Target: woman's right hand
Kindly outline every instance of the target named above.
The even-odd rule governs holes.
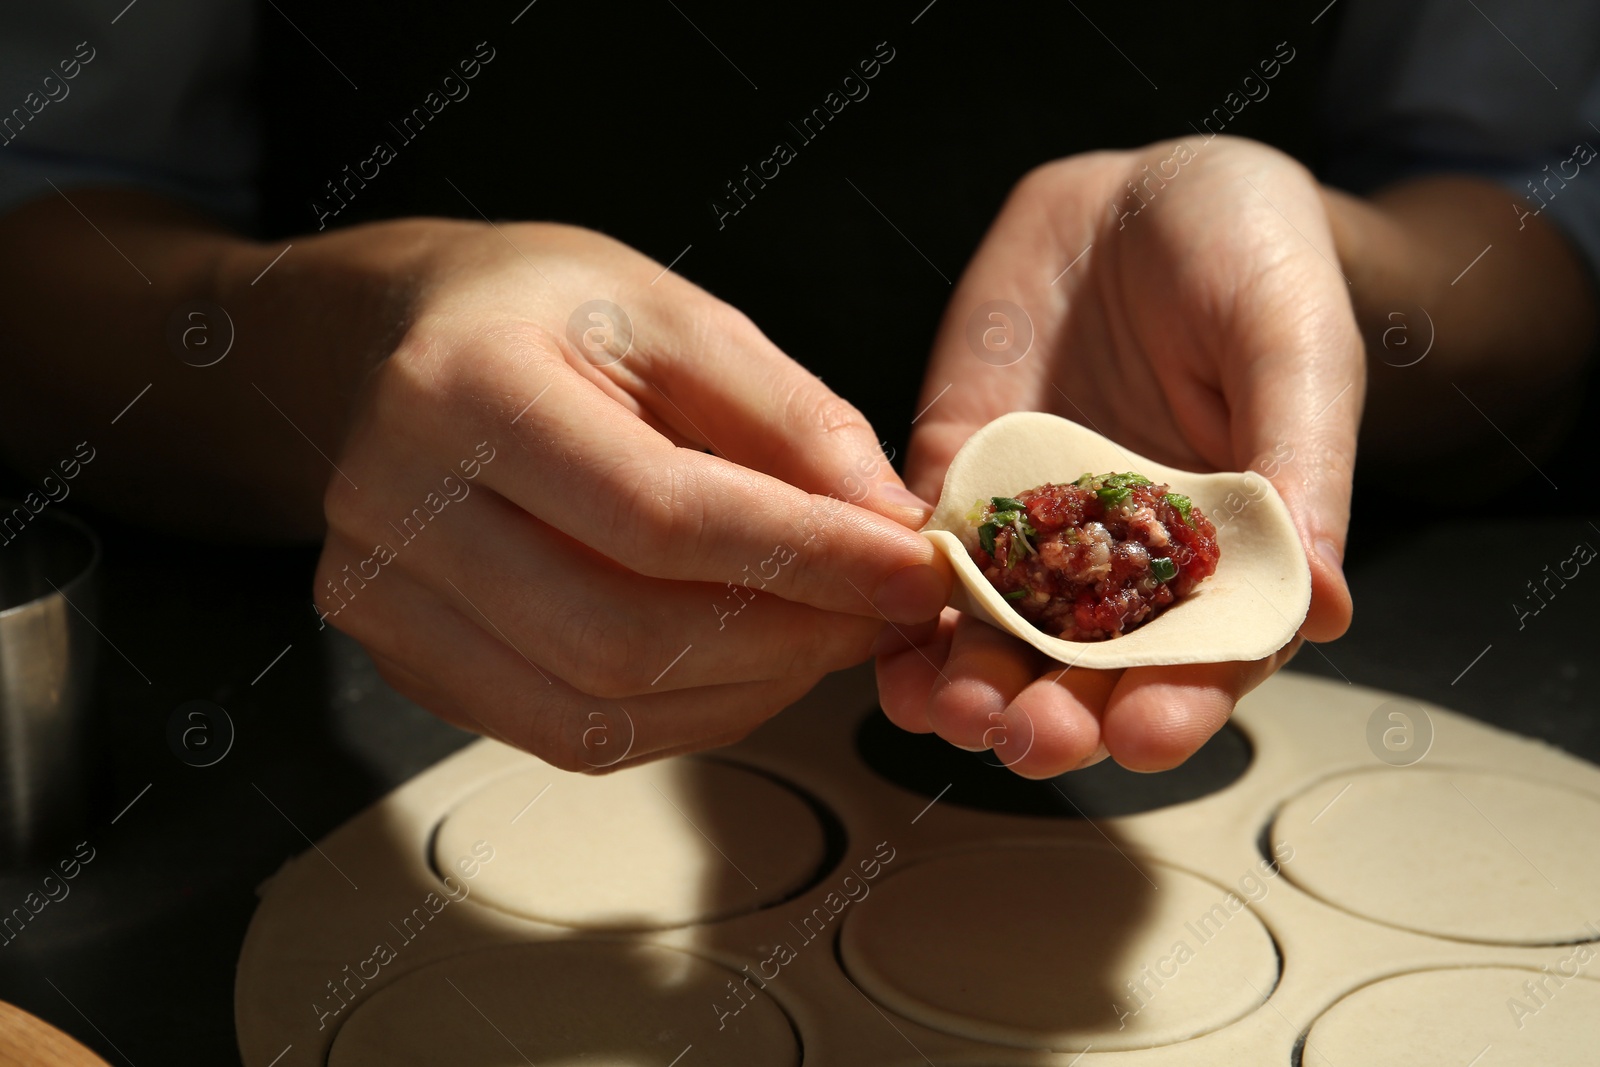
[[[324,502],[329,529],[314,583],[319,615],[362,642],[391,686],[450,722],[517,745],[564,769],[606,768],[737,740],[835,669],[863,660],[937,617],[949,591],[950,570],[915,530],[928,508],[903,488],[862,415],[774,346],[740,313],[638,253],[589,230],[540,224],[490,226],[415,221],[381,225],[414,228],[419,252],[396,274],[411,277],[413,313],[397,347],[375,367],[356,398]]]

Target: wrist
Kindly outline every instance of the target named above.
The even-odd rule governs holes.
[[[1394,462],[1438,462],[1483,446],[1498,451],[1496,427],[1527,442],[1535,455],[1549,444],[1560,420],[1550,414],[1564,406],[1595,337],[1594,301],[1580,260],[1559,232],[1539,219],[1524,227],[1508,209],[1509,193],[1495,182],[1462,175],[1438,175],[1402,181],[1362,199],[1324,187],[1323,196],[1373,372],[1363,446]]]
[[[1318,188],[1324,205],[1340,268],[1348,281],[1352,306],[1370,354],[1382,345],[1383,332],[1393,324],[1388,315],[1441,306],[1440,277],[1448,269],[1426,244],[1416,241],[1403,226],[1378,206],[1348,193],[1319,184]]]
[[[233,412],[217,416],[231,428],[216,438],[220,455],[209,474],[224,495],[248,496],[251,529],[297,538],[320,537],[323,527],[322,499],[356,417],[365,380],[395,350],[418,312],[454,223],[406,220],[264,242],[227,239],[213,250],[201,293],[225,313],[233,344],[226,357],[207,370],[207,392]]]

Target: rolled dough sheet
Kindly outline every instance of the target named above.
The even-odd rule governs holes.
[[[1550,944],[1600,938],[1600,847],[1600,800],[1586,793],[1516,777],[1478,771],[1404,767],[1330,777],[1286,803],[1273,823],[1272,840],[1293,846],[1295,859],[1286,869],[1287,878],[1331,905],[1367,918],[1417,932],[1471,941],[1519,945]]]
[[[1311,1027],[1301,1063],[1367,1067],[1586,1067],[1600,1061],[1600,982],[1502,966],[1428,971],[1390,978],[1359,989],[1335,1004]],[[1580,965],[1567,954],[1553,958],[1552,968],[1576,969]]]
[[[727,996],[736,974],[692,954],[653,945],[590,940],[522,945],[458,955],[409,973],[361,1004],[336,1035],[327,1067],[488,1067],[640,1067],[673,1063],[692,1044],[693,1063],[702,1067],[798,1067],[799,1049],[788,1019],[769,997],[750,986],[742,986],[750,1002],[720,1030],[707,1006]]]
[[[645,766],[598,777],[563,772],[538,764],[490,782],[446,814],[434,839],[434,863],[442,874],[452,873],[481,840],[494,847],[494,860],[479,867],[470,888],[477,902],[525,918],[585,929],[645,930],[712,921],[756,909],[793,894],[817,874],[825,853],[825,834],[813,809],[793,790],[756,772],[716,761],[692,759]]]
[[[1067,1052],[1127,1050],[1173,1043],[1223,1027],[1259,1006],[1277,983],[1278,959],[1271,935],[1239,897],[1176,867],[1098,847],[1005,846],[941,856],[910,867],[886,880],[847,917],[841,936],[841,954],[848,973],[874,1000],[924,1025],[965,1037],[1022,1047]]]
[[[717,1055],[739,1064],[794,1064],[801,1045],[806,1067],[1291,1067],[1571,1065],[1600,1063],[1591,1021],[1600,1015],[1587,979],[1552,979],[1586,952],[1585,974],[1600,975],[1600,901],[1594,896],[1600,774],[1593,765],[1434,707],[1427,760],[1405,769],[1380,764],[1370,736],[1394,695],[1280,672],[1241,702],[1235,719],[1255,757],[1226,787],[1138,813],[1069,818],[975,810],[951,802],[966,780],[940,776],[924,791],[887,781],[856,748],[862,719],[877,696],[870,665],[836,677],[724,756],[673,759],[598,779],[560,773],[491,740],[472,745],[402,787],[286,865],[267,885],[241,952],[235,1005],[242,1055],[249,1067],[615,1063],[652,1067],[691,1067]],[[411,938],[396,929],[454,867],[460,889],[418,939],[372,976],[373,944]],[[783,1022],[777,1044],[727,1044],[728,1028],[764,1026]],[[577,924],[665,927],[628,935],[575,930]],[[1453,986],[1452,974],[1497,972],[1487,987]],[[1358,913],[1341,878],[1369,893]],[[1521,988],[1526,980],[1549,984],[1541,1003]],[[1296,1044],[1315,1027],[1318,1041],[1297,1061]],[[561,916],[562,926],[524,916],[530,910]],[[1264,843],[1282,867],[1267,876]],[[744,986],[741,968],[769,984]]]

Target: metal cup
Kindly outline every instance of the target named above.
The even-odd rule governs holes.
[[[40,855],[81,825],[85,807],[85,722],[98,637],[88,619],[94,611],[95,585],[100,555],[99,541],[85,525],[45,504],[37,513],[19,501],[0,500],[0,865],[14,867]]]

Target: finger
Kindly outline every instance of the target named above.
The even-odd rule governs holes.
[[[1150,772],[1171,769],[1188,759],[1228,721],[1238,700],[1285,663],[1299,646],[1298,640],[1275,655],[1261,661],[1131,668],[1127,670],[1111,695],[1100,727],[1105,745],[1117,763],[1132,770]]]
[[[943,665],[943,675],[930,694],[927,718],[936,733],[959,748],[980,752],[990,746],[983,739],[1003,711],[1039,674],[1048,660],[1029,646],[997,628],[971,616],[962,616],[955,630],[948,659]]]
[[[906,479],[910,491],[922,498],[937,501],[942,494],[944,478],[955,455],[970,436],[983,422],[970,419],[953,417],[936,419],[930,417],[914,428],[908,446],[906,469]],[[994,411],[1017,410],[1021,404],[995,409],[988,413],[991,418]]]
[[[483,464],[483,481],[522,508],[634,571],[659,578],[725,583],[731,581],[825,610],[917,622],[936,616],[949,593],[949,567],[925,539],[893,520],[842,501],[815,495],[725,459],[676,447],[575,374],[560,367],[551,373],[546,397],[515,425],[480,427],[494,460]],[[776,556],[779,570],[770,580],[755,573],[757,566]],[[460,428],[440,425],[440,440],[461,439]],[[478,423],[482,410],[470,405],[464,414]]]
[[[890,647],[877,657],[876,674],[880,705],[889,719],[902,729],[915,733],[928,733],[933,729],[927,718],[929,694],[941,678],[942,666],[948,656],[953,635],[960,615],[953,609],[945,609],[931,631],[916,635],[920,639]]]
[[[588,774],[601,775],[646,763],[737,743],[750,733],[748,728],[714,737],[697,739],[652,752],[629,754],[618,748],[607,750],[613,740],[623,744],[630,735],[622,726],[621,711],[610,715],[592,711],[585,716],[586,725],[580,743],[585,751],[585,764],[572,769]],[[429,683],[402,665],[368,649],[369,653],[385,682],[402,695],[455,727],[512,745],[509,740],[451,702],[437,697]],[[597,737],[601,733],[610,734],[613,724],[618,726],[615,739]]]
[[[458,729],[496,740],[509,745],[510,741],[496,729],[466,711],[454,702],[442,700],[427,680],[398,661],[388,657],[370,647],[364,648],[384,682],[402,696]]]
[[[1028,778],[1048,778],[1094,762],[1100,745],[1100,718],[1121,672],[1065,668],[1037,679],[1024,688],[995,721],[986,739],[998,759],[1016,773]]]
[[[750,727],[720,736],[700,739],[641,755],[637,754],[627,756],[617,763],[582,768],[582,772],[595,776],[604,775],[648,763],[656,762],[679,756],[712,750],[736,744],[748,736],[755,727]]]
[[[821,496],[831,495],[874,510],[914,529],[925,523],[932,507],[905,490],[875,432],[859,411],[767,339],[749,318],[675,274],[635,293],[640,304],[633,352],[610,368],[643,403],[681,431],[700,436],[721,456]]]
[[[461,470],[567,534],[634,571],[659,578],[737,583],[827,610],[917,623],[936,616],[949,592],[949,568],[925,539],[888,518],[841,501],[816,496],[725,460],[675,446],[552,355],[510,366],[505,337],[472,340],[449,361],[392,360],[379,372],[392,398],[352,431],[345,455],[357,468],[331,483],[324,505],[331,521],[371,510],[355,486],[393,477],[396,443],[407,441],[431,463],[444,442],[459,442]],[[386,523],[423,525],[446,504],[434,491],[399,515],[380,516]],[[535,392],[538,402],[509,419],[481,400],[514,387],[517,393]],[[780,571],[770,580],[757,575],[756,567],[777,553]]]
[[[479,489],[454,502],[433,523],[427,537],[408,542],[381,528],[371,534],[380,544],[348,558],[359,573],[374,574],[377,549],[387,547],[395,565],[446,599],[465,599],[506,634],[509,641],[536,656],[547,671],[589,695],[617,698],[710,685],[824,674],[866,660],[885,622],[880,618],[832,613],[738,586],[663,580],[635,575],[524,512],[493,492]],[[770,574],[777,565],[770,556],[756,570]],[[341,529],[341,542],[347,544],[354,535]]]
[[[666,751],[702,747],[733,736],[742,736],[808,691],[819,678],[802,678],[718,686],[648,695],[623,701],[596,698],[573,689],[491,631],[481,628],[468,605],[452,604],[399,572],[374,583],[330,621],[390,663],[404,666],[396,681],[406,696],[444,718],[530,752],[564,770],[593,770]]]

